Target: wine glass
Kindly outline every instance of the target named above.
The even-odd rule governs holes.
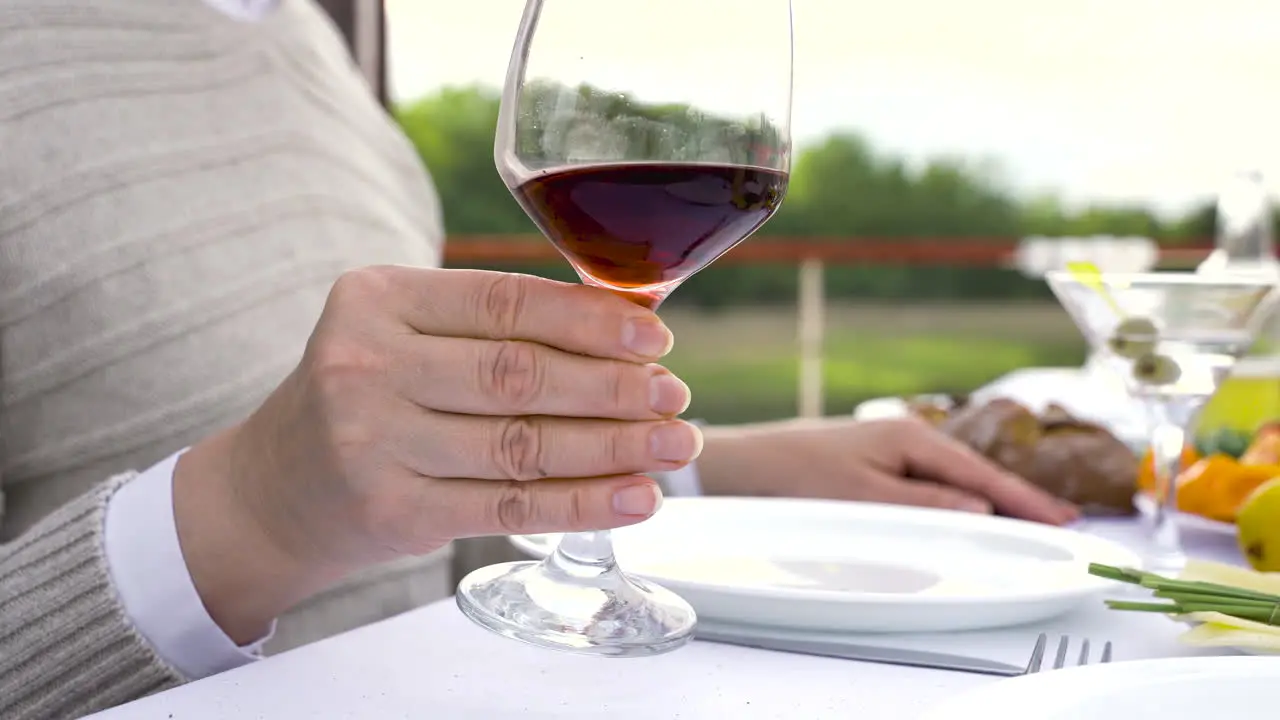
[[[1047,273],[1048,284],[1107,369],[1118,377],[1132,399],[1142,404],[1151,418],[1150,441],[1156,479],[1152,531],[1144,562],[1147,571],[1174,576],[1182,570],[1186,560],[1176,522],[1176,478],[1181,469],[1182,451],[1201,411],[1253,344],[1279,297],[1273,278],[1251,275],[1160,272],[1154,273],[1115,273],[1080,268]]]
[[[641,4],[603,0],[528,0],[512,53],[496,132],[495,159],[499,174],[527,214],[572,265],[584,283],[604,288],[653,310],[680,284],[759,228],[778,209],[787,189],[791,156],[790,131],[792,36],[790,0],[757,0],[748,9],[737,0],[646,0]],[[693,635],[695,612],[682,598],[656,585],[619,571],[609,531],[566,534],[555,551],[542,562],[509,563],[476,570],[461,581],[456,597],[460,609],[475,622],[499,634],[545,647],[613,657],[646,656],[677,649]]]

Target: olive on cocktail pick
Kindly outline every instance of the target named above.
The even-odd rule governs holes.
[[[1133,365],[1133,376],[1139,382],[1152,385],[1168,385],[1177,382],[1181,374],[1180,368],[1176,361],[1167,356],[1154,353],[1149,353],[1136,359]]]
[[[1124,319],[1114,331],[1108,343],[1112,352],[1121,357],[1136,360],[1154,352],[1158,342],[1158,331],[1154,323],[1150,319],[1138,317]]]

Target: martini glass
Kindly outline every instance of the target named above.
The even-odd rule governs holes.
[[[1183,448],[1202,410],[1255,340],[1277,300],[1275,281],[1269,278],[1188,273],[1113,273],[1075,269],[1047,273],[1047,282],[1099,358],[1099,365],[1119,379],[1132,399],[1142,404],[1151,419],[1150,441],[1155,467],[1155,509],[1151,519],[1152,527],[1144,563],[1150,572],[1176,575],[1186,563],[1176,521],[1176,482]]]
[[[501,104],[494,149],[498,172],[522,208],[576,270],[582,281],[654,310],[680,284],[759,228],[778,209],[787,188],[791,154],[790,135],[792,40],[790,0],[757,0],[745,6],[738,0],[646,0],[642,3],[607,0],[528,0],[516,39]],[[692,608],[674,593],[619,570],[608,531],[565,534],[558,548],[542,562],[507,563],[477,570],[461,580],[455,600],[467,617],[498,634],[547,648],[614,657],[646,656],[677,649],[690,639],[697,619]]]

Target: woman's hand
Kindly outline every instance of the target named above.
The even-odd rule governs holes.
[[[175,473],[175,510],[182,547],[195,584],[216,622],[240,642],[260,634],[274,616],[358,568],[406,554],[426,554],[459,537],[614,528],[643,521],[660,506],[660,490],[643,472],[680,468],[698,455],[703,442],[696,427],[672,418],[687,407],[690,393],[683,383],[653,362],[669,351],[673,338],[653,313],[599,289],[504,273],[383,267],[350,272],[336,283],[299,366],[247,422],[188,451]]]
[[[698,465],[705,492],[713,494],[792,496],[894,503],[988,513],[998,511],[1007,515],[1053,524],[1065,524],[1080,516],[1077,509],[986,460],[973,450],[916,419],[859,422],[847,417],[812,421],[792,421],[740,427],[707,428],[706,447]]]

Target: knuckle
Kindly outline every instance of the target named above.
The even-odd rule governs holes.
[[[613,362],[607,365],[604,381],[605,385],[604,389],[605,397],[609,398],[614,408],[627,408],[633,404],[632,398],[637,396],[633,391],[635,385],[632,379],[634,375],[632,366],[623,363]]]
[[[356,462],[374,452],[378,443],[378,434],[375,428],[358,418],[331,420],[325,425],[325,442],[330,452],[339,459],[341,466]]]
[[[309,348],[308,374],[315,390],[323,397],[344,396],[354,390],[366,388],[383,373],[384,361],[379,354],[364,344],[336,339],[320,339]]]
[[[576,530],[590,527],[588,520],[591,514],[588,510],[589,505],[586,492],[580,490],[569,493],[568,503],[565,509],[564,530]]]
[[[605,432],[603,439],[599,446],[603,455],[602,460],[614,471],[621,471],[635,465],[636,455],[632,448],[636,443],[636,437],[631,423],[616,423]]]
[[[542,461],[543,446],[542,427],[535,422],[522,418],[509,418],[503,424],[495,451],[495,464],[506,479],[521,481],[541,479],[547,477]]]
[[[384,295],[389,292],[396,281],[397,270],[389,266],[370,266],[347,271],[341,274],[334,283],[329,294],[331,303],[343,306],[353,303],[367,302]]]
[[[377,385],[383,361],[375,352],[355,343],[326,341],[317,343],[308,349],[308,357],[305,366],[305,392],[310,408],[322,433],[321,440],[341,465],[373,452],[379,440],[379,429],[374,421],[377,417],[367,412],[367,399]]]
[[[493,338],[508,338],[514,336],[519,326],[528,301],[530,278],[512,273],[495,273],[489,275],[478,295],[477,320],[477,327],[488,329]]]
[[[498,496],[494,509],[494,523],[505,534],[517,534],[533,526],[538,517],[538,504],[534,490],[531,486],[518,483],[509,483]]]
[[[368,406],[358,400],[368,394],[367,385],[352,376],[340,374],[324,374],[313,383],[315,387],[310,404],[310,410],[314,415],[322,447],[335,459],[340,467],[346,468],[377,452],[380,444],[381,429],[376,420],[376,415],[368,412]]]
[[[544,392],[546,373],[546,359],[533,344],[517,341],[504,341],[492,344],[492,348],[485,353],[481,363],[481,388],[513,410],[523,410],[532,405]]]
[[[570,531],[591,527],[587,495],[583,492],[572,492],[565,495],[563,502],[550,501],[534,485],[511,482],[507,484],[499,494],[492,510],[492,525],[505,534],[516,534],[538,530]]]

